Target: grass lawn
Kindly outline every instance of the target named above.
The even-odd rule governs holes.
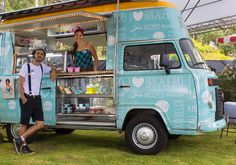
[[[169,141],[168,146],[165,151],[153,156],[136,155],[130,152],[130,150],[126,147],[123,134],[119,134],[118,132],[100,131],[76,131],[69,135],[57,135],[54,133],[39,133],[36,140],[29,146],[37,153],[34,155],[18,155],[14,152],[12,143],[7,142],[5,131],[0,128],[0,131],[5,138],[4,142],[0,144],[0,164],[9,165],[13,164],[20,165],[18,164],[26,165],[33,164],[44,165],[53,164],[58,165],[62,164],[67,165],[86,165],[84,164],[93,165],[97,164],[106,165],[122,165],[126,164],[135,165],[151,165],[155,164],[166,165],[164,164],[173,165],[214,165],[212,164],[221,165],[232,165],[236,164],[236,144],[234,144],[236,138],[236,134],[229,134],[229,136],[224,135],[222,139],[219,138],[220,132],[210,133],[198,136],[182,136],[178,139]]]

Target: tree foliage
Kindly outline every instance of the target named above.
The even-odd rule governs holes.
[[[234,34],[236,34],[236,28],[231,28],[229,29],[224,29],[216,31],[213,31],[196,35],[195,37],[194,35],[194,39],[199,42],[202,43],[202,46],[209,45],[210,42],[214,42],[215,44],[219,49],[221,54],[230,55],[236,57],[236,41],[235,43],[221,44],[217,43],[217,38],[220,37],[226,36]]]
[[[226,56],[222,53],[220,49],[216,47],[214,47],[208,44],[203,44],[200,42],[196,40],[193,40],[194,44],[200,53],[204,60],[231,60],[232,58],[233,57]]]
[[[6,12],[9,12],[22,9],[25,8],[31,8],[35,6],[35,0],[26,0],[28,1],[24,0],[7,0],[6,3]]]
[[[220,83],[220,85],[224,93],[224,99],[228,101],[236,101],[236,68],[235,64],[236,66],[236,61],[234,61],[234,67],[227,66],[222,73],[222,74],[219,75]]]
[[[45,5],[56,3],[68,1],[69,0],[6,0],[6,12],[16,11],[17,10],[21,10],[29,8],[32,8]]]

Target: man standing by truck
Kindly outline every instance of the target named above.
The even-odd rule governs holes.
[[[43,74],[50,73],[50,77],[53,82],[56,78],[56,73],[54,69],[42,63],[45,58],[46,54],[44,50],[39,48],[40,49],[36,49],[32,52],[33,56],[32,63],[24,64],[20,70],[19,75],[19,86],[20,98],[19,100],[21,109],[20,126],[19,133],[20,137],[13,139],[14,147],[17,154],[35,154],[28,146],[25,140],[36,132],[44,127],[44,116],[42,106],[42,102],[40,92],[42,81]],[[30,117],[35,123],[33,126],[29,127]]]

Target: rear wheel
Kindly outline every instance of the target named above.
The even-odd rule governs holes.
[[[12,124],[7,124],[6,127],[6,131],[8,138],[9,141],[12,142],[13,138],[19,138],[19,132],[20,124],[10,123]]]
[[[8,139],[11,143],[13,140],[13,138],[19,138],[19,132],[20,124],[14,123],[10,123],[6,125],[6,131],[8,138]],[[30,137],[26,139],[27,143],[31,143],[34,139],[36,134],[35,134]]]
[[[169,134],[168,137],[169,141],[170,140],[178,139],[181,135]]]
[[[149,115],[139,115],[132,119],[128,124],[125,130],[125,136],[126,142],[130,149],[135,153],[140,154],[153,155],[158,153],[163,150],[166,146],[168,141],[168,134],[165,128],[162,123],[158,119],[153,116]]]
[[[71,134],[74,130],[75,129],[71,129],[59,128],[60,129],[56,129],[55,132],[58,134]]]

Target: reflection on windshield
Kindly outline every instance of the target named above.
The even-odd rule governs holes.
[[[200,69],[209,69],[207,65],[196,48],[194,47],[192,42],[188,39],[183,39],[181,40],[180,41],[180,45],[186,60],[189,66],[193,68]]]

